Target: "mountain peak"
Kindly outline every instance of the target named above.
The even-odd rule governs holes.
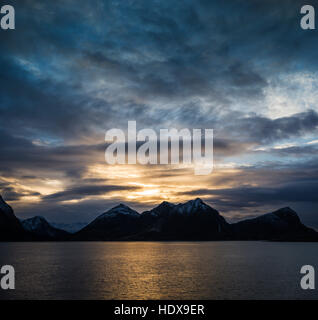
[[[215,211],[215,210],[203,202],[200,198],[195,198],[197,199],[187,201],[186,203],[181,203],[176,206],[177,207],[176,209],[178,213],[183,214],[191,214],[196,212],[212,210]]]
[[[293,214],[297,214],[294,210],[289,207],[284,207],[279,209],[275,212],[281,211],[279,212],[284,212]]]
[[[120,204],[114,207],[113,209],[118,208],[126,209],[129,210],[133,210],[131,208],[126,205],[122,203],[120,203]]]
[[[23,221],[33,221],[38,223],[42,223],[44,222],[48,223],[46,219],[42,216],[36,216],[29,218]]]
[[[162,204],[173,205],[172,203],[167,201],[163,201]]]
[[[298,215],[294,210],[289,207],[283,207],[272,213],[281,219],[291,222],[298,223],[300,223],[300,220]]]
[[[193,200],[190,200],[187,202],[186,203],[192,204],[196,206],[203,205],[201,204],[206,205],[201,198],[197,198]]]
[[[203,202],[202,199],[198,198],[195,198],[197,199],[187,201],[186,203],[180,205],[185,206],[189,206],[195,208],[200,208],[198,207],[202,208],[207,207],[209,206]]]
[[[140,216],[140,214],[136,211],[124,204],[119,204],[96,218],[98,220],[110,217],[114,217],[118,215],[125,215],[136,216]]]
[[[50,225],[49,223],[44,217],[40,216],[34,216],[34,217],[24,220],[21,222],[24,229],[25,230],[45,239],[48,238],[61,238],[67,235],[67,232],[56,228]]]
[[[194,199],[196,200],[193,200],[195,205],[197,206],[202,204],[206,205],[205,204],[202,199],[198,198]]]
[[[141,214],[145,215],[149,215],[156,216],[169,214],[171,211],[176,205],[167,201],[164,201],[149,211],[146,211]]]
[[[45,226],[49,225],[47,221],[44,217],[40,216],[34,216],[34,217],[23,220],[22,223],[23,227],[28,231],[31,231],[36,229],[42,226],[42,227]]]
[[[171,208],[175,206],[174,204],[167,201],[163,201],[163,202],[159,204],[156,208]]]

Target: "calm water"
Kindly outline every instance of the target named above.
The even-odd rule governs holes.
[[[16,290],[9,292],[0,290],[0,299],[299,299],[318,299],[318,289],[309,291],[300,290],[300,267],[305,264],[312,264],[318,271],[318,243],[281,243],[259,242],[76,242],[65,243],[0,243],[0,265],[11,264],[16,268]]]

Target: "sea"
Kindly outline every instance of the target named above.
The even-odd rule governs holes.
[[[224,241],[220,242],[10,242],[0,242],[0,266],[11,265],[15,268],[15,290],[0,290],[0,299],[44,299],[63,300],[83,299],[96,300],[125,299],[144,300],[163,299],[168,300],[191,299],[217,300],[230,299],[240,300],[279,299],[318,299],[318,290],[302,290],[300,283],[303,276],[300,272],[302,265],[312,265],[318,272],[318,243],[303,243],[248,241]]]

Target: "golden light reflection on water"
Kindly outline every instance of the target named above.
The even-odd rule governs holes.
[[[191,287],[196,286],[201,282],[193,279],[198,271],[197,264],[201,263],[196,252],[199,244],[183,242],[179,244],[171,242],[142,242],[136,243],[130,242],[112,243],[114,250],[118,249],[118,252],[110,255],[108,247],[104,254],[104,259],[109,261],[110,265],[116,264],[116,270],[103,270],[106,272],[115,272],[117,277],[122,279],[114,284],[111,291],[114,299],[130,299],[134,296],[134,299],[165,299],[169,296],[172,298],[178,296],[186,296],[191,297]],[[109,287],[106,290],[105,300],[109,298]],[[193,281],[197,281],[194,285]]]
[[[225,241],[227,242],[80,242],[0,243],[0,265],[7,263],[14,265],[18,276],[16,290],[0,291],[0,298],[15,299],[165,299],[300,299],[306,298],[318,299],[317,291],[306,292],[300,288],[298,268],[302,261],[313,259],[313,264],[318,264],[317,243],[294,244],[290,243]]]

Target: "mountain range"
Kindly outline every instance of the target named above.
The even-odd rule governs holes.
[[[230,240],[261,240],[284,241],[318,241],[318,233],[314,230],[305,226],[300,220],[296,212],[288,207],[250,219],[231,224],[216,210],[205,203],[199,198],[175,205],[166,201],[151,210],[140,213],[123,204],[117,206],[102,214],[80,230],[74,233],[70,233],[52,226],[42,217],[37,216],[29,219],[20,221],[14,214],[13,209],[0,197],[0,241],[121,241],[125,240],[138,241],[187,241]]]

